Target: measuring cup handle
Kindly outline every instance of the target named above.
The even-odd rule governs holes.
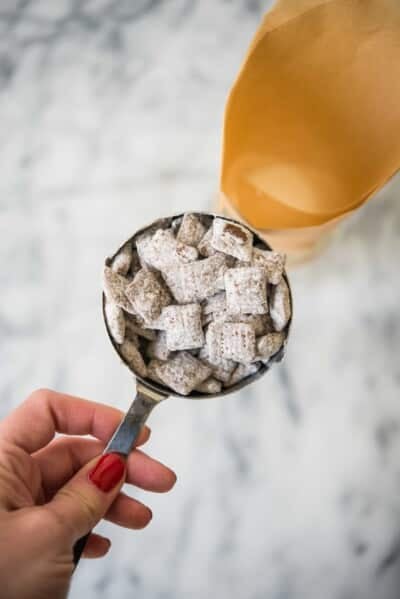
[[[161,401],[167,398],[168,396],[156,391],[142,383],[137,382],[137,389],[136,396],[129,409],[125,415],[105,449],[103,454],[114,453],[118,453],[127,458],[133,447],[149,415],[155,406]],[[91,532],[91,531],[76,541],[73,548],[73,562],[76,567],[81,557]]]
[[[75,568],[79,562],[86,545],[87,542],[90,536],[91,532],[90,532],[85,535],[76,541],[73,547],[73,561]]]

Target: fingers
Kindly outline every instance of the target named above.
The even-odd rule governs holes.
[[[36,391],[22,404],[0,423],[0,438],[15,444],[29,453],[33,452],[47,445],[53,438],[56,432],[67,434],[84,435],[89,434],[104,442],[109,440],[123,417],[123,413],[117,409],[98,403],[44,389]]]
[[[175,484],[177,479],[176,474],[170,469],[139,450],[136,450],[129,455],[126,466],[127,468],[127,482],[144,490],[160,493],[170,491]]]
[[[159,492],[170,490],[176,481],[176,476],[171,470],[138,450],[130,454],[126,464],[119,454],[105,454],[101,458],[97,457],[84,467],[56,493],[51,501],[45,505],[43,509],[48,509],[58,523],[63,523],[69,538],[73,541],[82,536],[92,529],[98,521],[106,515],[109,520],[130,528],[141,528],[147,525],[151,518],[151,511],[139,502],[119,493],[125,479],[134,484],[144,489]]]
[[[89,537],[85,546],[83,554],[83,557],[88,558],[97,558],[102,557],[107,554],[111,546],[111,541],[107,538],[97,534],[92,533]]]
[[[120,493],[115,500],[105,515],[105,519],[120,526],[131,529],[142,529],[148,525],[152,518],[152,511],[146,506],[137,500],[133,499],[122,493]]]
[[[45,492],[45,500],[51,499],[58,489],[64,485],[75,473],[93,458],[100,455],[104,449],[105,444],[100,441],[76,437],[59,437],[51,442],[49,445],[33,454],[34,460],[38,463],[42,477],[42,486]],[[151,433],[149,428],[144,427],[135,445],[141,445],[147,442]]]
[[[96,524],[102,519],[118,495],[125,478],[125,462],[119,454],[112,453],[98,457],[90,462],[59,490],[51,501],[41,508],[46,516],[49,527],[53,527],[62,540],[72,544],[93,529]]]

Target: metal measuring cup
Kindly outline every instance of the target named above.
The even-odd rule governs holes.
[[[182,397],[186,399],[205,399],[226,396],[245,387],[265,375],[273,363],[279,362],[283,359],[290,330],[293,312],[293,304],[290,284],[285,270],[283,276],[288,286],[291,306],[291,315],[289,321],[284,330],[286,336],[283,344],[279,351],[260,367],[258,371],[235,384],[214,394],[209,394],[193,391],[188,395],[183,396],[162,385],[141,376],[135,372],[122,354],[119,346],[114,340],[110,331],[105,312],[106,298],[104,292],[102,298],[103,316],[108,336],[115,350],[121,359],[135,376],[136,386],[136,396],[117,429],[107,445],[103,453],[118,453],[126,457],[129,455],[140,432],[154,407],[172,395]],[[125,244],[130,242],[134,245],[137,238],[145,233],[155,232],[158,228],[168,228],[177,219],[183,217],[183,213],[168,217],[159,219],[137,231],[131,238],[124,242],[114,255],[106,259],[105,263],[108,267]],[[271,250],[270,246],[249,226],[233,219],[210,213],[189,211],[190,213],[198,216],[204,220],[208,220],[210,225],[216,216],[230,222],[239,224],[246,227],[253,235],[253,245],[262,249]],[[74,564],[78,563],[90,533],[78,540],[74,547]]]

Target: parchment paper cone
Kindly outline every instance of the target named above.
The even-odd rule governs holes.
[[[323,242],[338,222],[360,206],[400,168],[400,1],[392,0],[280,0],[265,17],[251,44],[239,74],[229,96],[225,113],[221,181],[220,210],[227,215],[238,217],[257,229],[275,249],[287,251],[291,258],[308,255]]]

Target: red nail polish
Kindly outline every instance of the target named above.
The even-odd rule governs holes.
[[[115,487],[122,478],[125,470],[125,463],[119,454],[114,453],[103,455],[92,471],[90,471],[88,476],[91,482],[97,486],[102,492],[109,492]]]

